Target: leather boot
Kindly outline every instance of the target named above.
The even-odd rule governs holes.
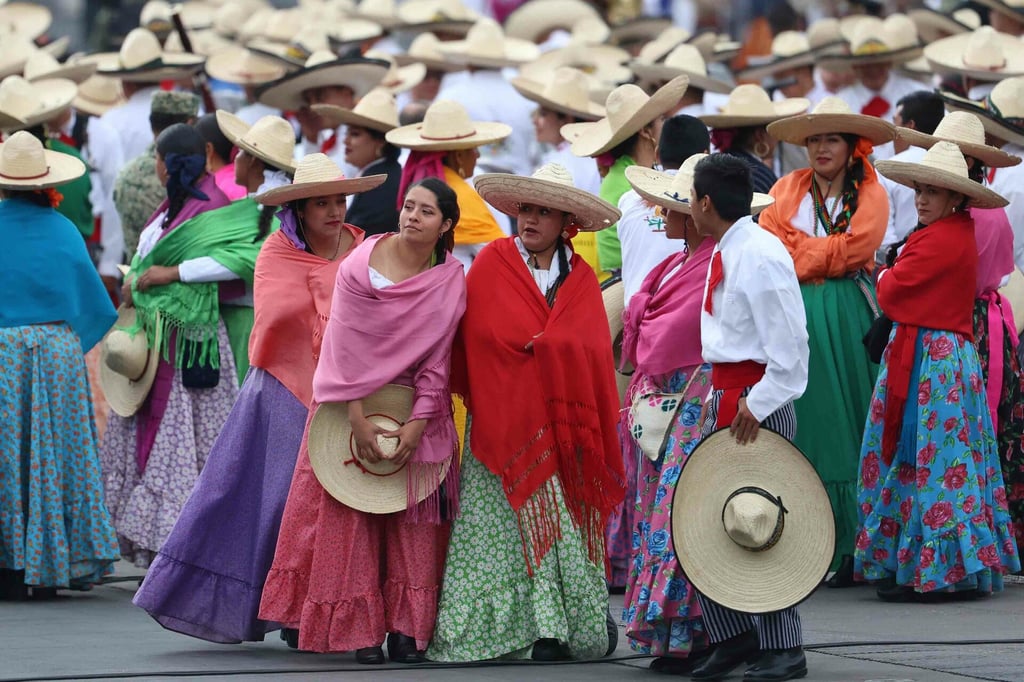
[[[742,663],[755,663],[760,655],[760,646],[756,631],[752,630],[715,644],[714,652],[703,662],[695,667],[691,675],[692,680],[717,680],[723,678]]]
[[[777,682],[801,678],[807,675],[806,659],[802,647],[796,647],[788,649],[765,650],[761,658],[750,668],[744,673],[744,680],[762,682]]]

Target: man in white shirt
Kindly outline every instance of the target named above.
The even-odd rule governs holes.
[[[144,153],[154,139],[149,122],[149,118],[152,96],[160,90],[159,83],[153,83],[122,81],[122,90],[127,99],[124,103],[107,111],[100,118],[107,126],[118,133],[124,159],[133,159]]]
[[[847,102],[853,112],[876,116],[891,121],[895,111],[896,103],[909,94],[929,89],[924,85],[892,70],[892,64],[888,62],[881,62],[862,65],[853,67],[857,82],[841,90],[837,95]],[[895,152],[891,144],[877,146],[874,155],[876,160],[891,158]]]
[[[712,258],[701,317],[701,338],[704,360],[712,364],[713,393],[708,400],[702,434],[706,436],[720,428],[729,428],[741,445],[754,441],[761,424],[792,440],[796,433],[796,420],[793,401],[804,393],[807,382],[809,350],[804,306],[792,259],[782,242],[753,222],[749,214],[753,194],[749,168],[742,160],[726,155],[712,155],[697,163],[690,202],[697,230],[718,242]],[[713,680],[722,678],[746,660],[758,659],[743,677],[749,680],[787,680],[806,675],[800,619],[796,607],[755,617],[728,609],[699,595],[707,635],[716,646],[711,656],[693,670],[692,680]]]

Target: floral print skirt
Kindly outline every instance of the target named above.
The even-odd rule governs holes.
[[[882,452],[885,407],[888,394],[888,349],[884,358],[866,424],[859,475],[860,524],[855,551],[855,573],[870,581],[894,578],[898,585],[911,586],[920,592],[963,590],[998,591],[1002,586],[1002,574],[1020,570],[1019,556],[1010,525],[1006,495],[976,347],[959,334],[922,328],[918,331],[910,380],[910,389],[897,446],[891,461]]]

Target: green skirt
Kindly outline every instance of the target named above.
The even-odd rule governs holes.
[[[853,554],[858,521],[857,480],[862,440],[871,399],[879,367],[870,360],[862,340],[873,320],[872,309],[855,279],[828,279],[822,284],[802,284],[801,288],[806,312],[810,351],[808,385],[805,393],[795,404],[797,419],[796,444],[811,461],[824,483],[832,504],[836,525],[836,554],[832,568],[836,568],[842,556]],[[870,285],[870,293],[874,301],[874,288]]]

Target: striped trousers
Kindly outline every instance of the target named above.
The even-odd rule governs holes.
[[[756,615],[739,612],[720,605],[698,594],[698,599],[702,609],[705,628],[711,641],[717,643],[756,629],[761,649],[787,649],[803,645],[800,615],[795,607],[776,612]],[[761,425],[771,429],[790,440],[796,436],[796,419],[794,406],[791,401],[766,418]],[[702,438],[714,432],[722,391],[715,389],[709,402],[706,419],[702,428]]]

